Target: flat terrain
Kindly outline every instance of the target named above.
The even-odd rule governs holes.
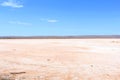
[[[10,77],[11,79],[11,76],[16,78],[16,80],[120,80],[120,39],[1,39],[0,42],[0,70],[1,80],[6,77]]]

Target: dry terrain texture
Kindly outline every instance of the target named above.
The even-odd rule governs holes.
[[[1,39],[0,42],[0,80],[120,80],[120,39]]]

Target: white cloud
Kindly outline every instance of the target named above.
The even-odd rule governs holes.
[[[21,3],[20,5],[20,1],[12,0],[7,0],[9,1],[5,1],[0,4],[2,6],[6,7],[6,6],[14,8],[20,8],[24,7]]]
[[[58,22],[58,20],[47,20],[48,22],[53,23]]]
[[[8,23],[13,24],[22,25],[29,26],[33,24],[30,23],[18,21],[9,21]]]
[[[42,18],[39,20],[44,21],[51,23],[55,23],[59,21],[55,19],[46,19]]]

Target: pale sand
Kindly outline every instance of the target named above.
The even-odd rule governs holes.
[[[34,80],[30,78],[36,78],[36,80],[120,80],[120,39],[20,39],[13,39],[9,40],[5,39],[7,40],[0,40],[0,71],[1,75],[6,74],[8,74],[12,72],[27,72],[23,74],[18,74],[17,73],[16,78],[26,77],[22,80]]]

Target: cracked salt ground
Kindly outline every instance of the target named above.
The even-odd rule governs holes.
[[[21,77],[25,77],[27,78],[23,80],[32,80],[31,77],[35,77],[34,78],[39,76],[42,80],[90,80],[119,80],[120,78],[120,53],[119,55],[120,50],[119,43],[120,39],[64,39],[41,39],[23,40],[15,39],[17,40],[10,40],[10,41],[6,39],[7,40],[0,40],[0,72],[1,74],[13,72],[26,72],[25,74],[21,74],[16,76],[16,78]]]

